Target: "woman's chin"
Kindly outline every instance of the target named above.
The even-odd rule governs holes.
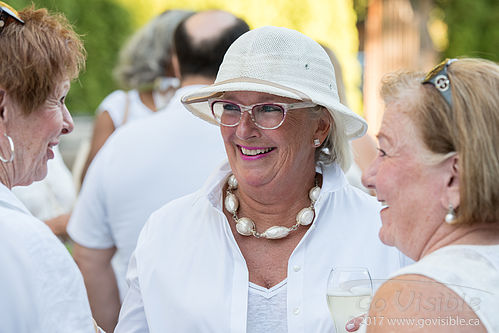
[[[386,228],[387,227],[383,225],[380,230],[379,233],[379,238],[382,243],[388,246],[393,246],[395,245],[391,236],[389,232],[387,232]]]

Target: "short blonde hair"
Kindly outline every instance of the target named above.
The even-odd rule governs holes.
[[[0,84],[19,104],[25,114],[29,114],[41,106],[55,89],[60,80],[76,78],[83,67],[86,55],[81,40],[67,20],[62,14],[49,14],[45,8],[36,10],[31,6],[19,12],[19,16],[25,21],[24,25],[15,22],[5,27],[0,36],[0,57],[2,64],[0,68]]]
[[[452,108],[448,105],[437,89],[431,84],[420,84],[425,74],[419,73],[396,73],[385,76],[381,93],[386,103],[404,99],[404,103],[408,103],[407,113],[413,121],[429,151],[440,156],[446,156],[453,152],[457,153],[459,160],[460,205],[457,210],[457,223],[467,224],[484,223],[499,223],[499,136],[497,132],[499,128],[499,66],[491,61],[479,59],[463,58],[451,64],[447,69],[452,91]]]

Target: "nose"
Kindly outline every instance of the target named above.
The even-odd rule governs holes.
[[[240,121],[238,125],[236,127],[236,134],[239,139],[247,140],[249,138],[256,137],[258,134],[258,128],[253,121],[251,116],[249,112],[245,111],[247,112],[242,112]]]
[[[362,175],[361,180],[362,184],[367,188],[374,191],[376,190],[376,176],[378,169],[378,158],[376,158],[376,159],[372,161],[370,165],[364,171]]]
[[[63,115],[63,127],[61,133],[62,135],[68,134],[72,132],[74,128],[74,123],[71,115],[69,111],[66,106],[64,106]]]

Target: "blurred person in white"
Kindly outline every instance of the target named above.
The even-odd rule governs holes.
[[[34,182],[28,186],[21,186],[15,187],[11,190],[21,201],[35,217],[45,222],[56,235],[63,241],[69,240],[66,229],[72,208],[76,199],[76,191],[71,172],[65,164],[58,146],[53,147],[54,158],[47,163],[47,175],[44,179]]]
[[[361,180],[362,172],[366,170],[371,161],[375,158],[377,153],[375,140],[367,133],[361,137],[351,141],[353,157],[352,163],[345,175],[348,181],[353,185],[368,193],[374,194],[374,191],[368,189],[363,186]],[[348,107],[347,101],[342,68],[334,52],[328,47],[322,45],[322,46],[328,55],[334,67],[339,98],[340,102]]]
[[[47,161],[54,157],[53,147],[59,144],[60,136],[73,131],[73,121],[64,101],[70,87],[70,80],[76,78],[84,65],[85,53],[81,40],[62,14],[51,14],[45,9],[26,8],[18,13],[6,4],[0,1],[0,203],[0,231],[2,254],[12,253],[14,257],[2,258],[0,293],[1,316],[9,318],[0,322],[0,332],[19,332],[18,328],[24,324],[12,322],[20,319],[26,322],[21,331],[42,332],[95,332],[96,328],[93,322],[82,276],[67,250],[51,231],[45,223],[35,218],[11,191],[14,186],[27,185],[44,178],[47,173]],[[32,303],[26,301],[27,294],[22,292],[17,298],[13,293],[20,289],[21,282],[30,294]],[[12,324],[17,327],[11,331]],[[10,301],[11,306],[4,304]]]
[[[124,90],[116,90],[106,97],[97,108],[98,115],[95,120],[93,133],[86,161],[82,169],[81,182],[84,178],[90,164],[97,153],[110,135],[119,127],[128,122],[146,117],[165,107],[179,86],[179,80],[175,76],[171,62],[174,31],[180,22],[195,12],[183,10],[168,10],[153,19],[134,34],[121,50],[118,63],[114,71],[115,79]]]
[[[385,77],[382,88],[382,96],[385,102],[385,111],[379,135],[379,155],[363,176],[365,187],[376,189],[378,200],[385,204],[381,214],[383,225],[378,235],[384,243],[396,247],[417,262],[393,274],[392,279],[381,286],[372,300],[369,318],[371,325],[377,317],[377,324],[367,326],[367,332],[385,332],[393,330],[400,332],[499,332],[499,128],[499,66],[491,61],[479,59],[464,58],[446,60],[432,70],[426,77],[421,73],[394,73]],[[416,324],[395,326],[389,320],[395,318],[415,319]]]
[[[225,56],[214,84],[187,93],[182,99],[186,107],[195,115],[218,127],[225,146],[228,162],[219,167],[200,190],[169,203],[153,213],[142,230],[127,275],[130,287],[124,301],[116,332],[330,332],[334,330],[326,300],[326,283],[332,266],[366,266],[375,278],[384,278],[402,266],[399,251],[381,244],[374,231],[380,226],[379,213],[380,206],[375,199],[347,182],[342,170],[348,167],[350,159],[349,140],[363,135],[368,127],[364,120],[339,102],[333,66],[322,47],[310,38],[294,30],[275,27],[262,27],[245,33],[231,45]]]
[[[97,156],[90,168],[69,224],[68,232],[75,242],[73,254],[84,276],[93,313],[100,326],[111,332],[117,322],[121,301],[124,297],[127,289],[125,277],[129,259],[135,247],[140,231],[151,213],[169,201],[198,189],[204,183],[211,171],[225,159],[223,144],[216,127],[202,121],[187,111],[180,102],[181,95],[213,82],[226,50],[234,40],[250,28],[245,22],[224,11],[208,11],[191,16],[180,24],[175,33],[173,62],[175,71],[182,84],[167,107],[157,114],[124,126],[113,134]]]

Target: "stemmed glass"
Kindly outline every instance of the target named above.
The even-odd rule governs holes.
[[[335,324],[336,332],[341,333],[348,332],[345,327],[348,321],[354,318],[368,313],[370,302],[372,298],[373,290],[372,280],[367,268],[363,267],[336,267],[331,270],[328,278],[327,287],[327,301],[330,312]]]

